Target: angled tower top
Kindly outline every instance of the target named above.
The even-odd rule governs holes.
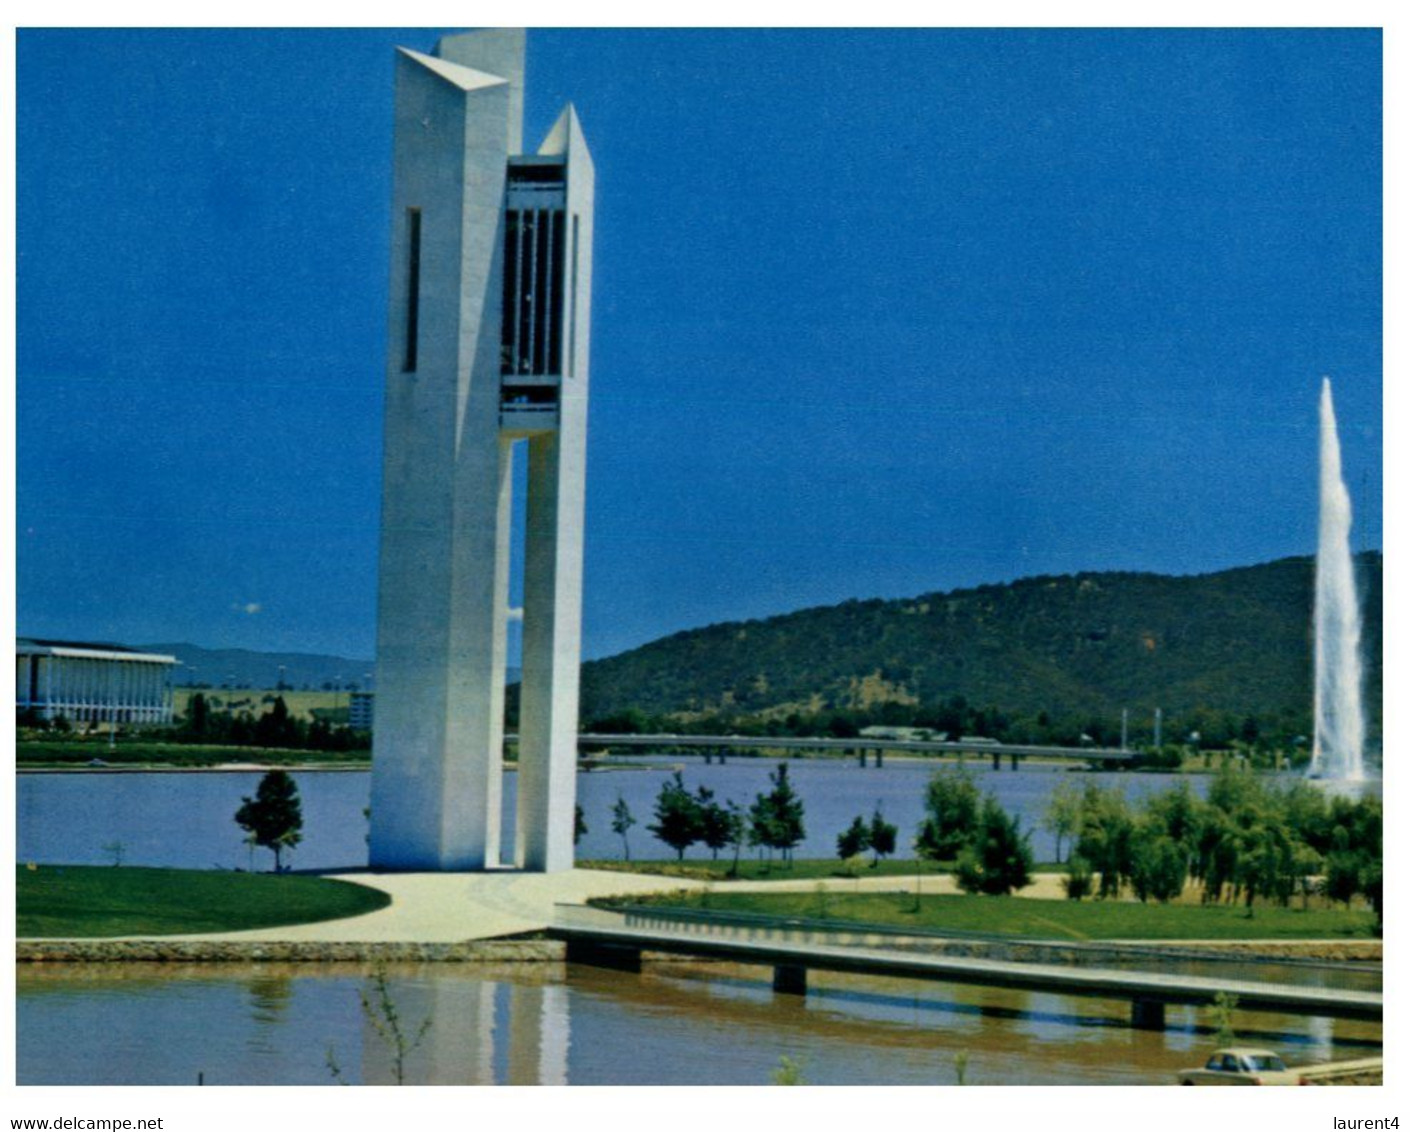
[[[568,102],[538,148],[539,156],[566,156],[570,162],[581,167],[585,163],[588,168],[592,168],[592,160],[573,104]]]
[[[447,81],[465,91],[470,91],[509,82],[505,78],[446,61],[436,57],[428,56],[407,48],[397,48],[400,53],[420,64]]]
[[[510,84],[510,110],[508,152],[516,155],[522,151],[522,129],[525,71],[526,33],[523,28],[496,28],[445,36],[438,42],[436,53],[439,58],[462,67],[501,77]]]

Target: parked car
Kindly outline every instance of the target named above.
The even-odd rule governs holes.
[[[1184,1069],[1179,1072],[1178,1078],[1180,1085],[1301,1085],[1309,1083],[1295,1070],[1289,1070],[1280,1057],[1266,1049],[1243,1047],[1232,1047],[1215,1051],[1202,1068]]]

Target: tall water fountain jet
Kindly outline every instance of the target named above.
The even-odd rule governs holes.
[[[1310,775],[1323,778],[1350,781],[1363,781],[1364,720],[1361,699],[1360,618],[1350,545],[1351,501],[1342,477],[1341,458],[1330,381],[1324,377],[1320,407],[1320,496],[1319,535],[1315,583],[1315,662],[1314,741]]]

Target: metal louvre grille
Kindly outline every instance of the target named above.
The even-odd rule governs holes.
[[[562,330],[564,295],[564,214],[560,208],[508,209],[505,218],[504,275],[501,370],[504,375],[527,376],[560,376],[562,371]]]

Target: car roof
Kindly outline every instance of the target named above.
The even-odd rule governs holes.
[[[1242,1056],[1279,1056],[1274,1051],[1259,1047],[1225,1047],[1215,1051],[1216,1054],[1232,1054]]]

